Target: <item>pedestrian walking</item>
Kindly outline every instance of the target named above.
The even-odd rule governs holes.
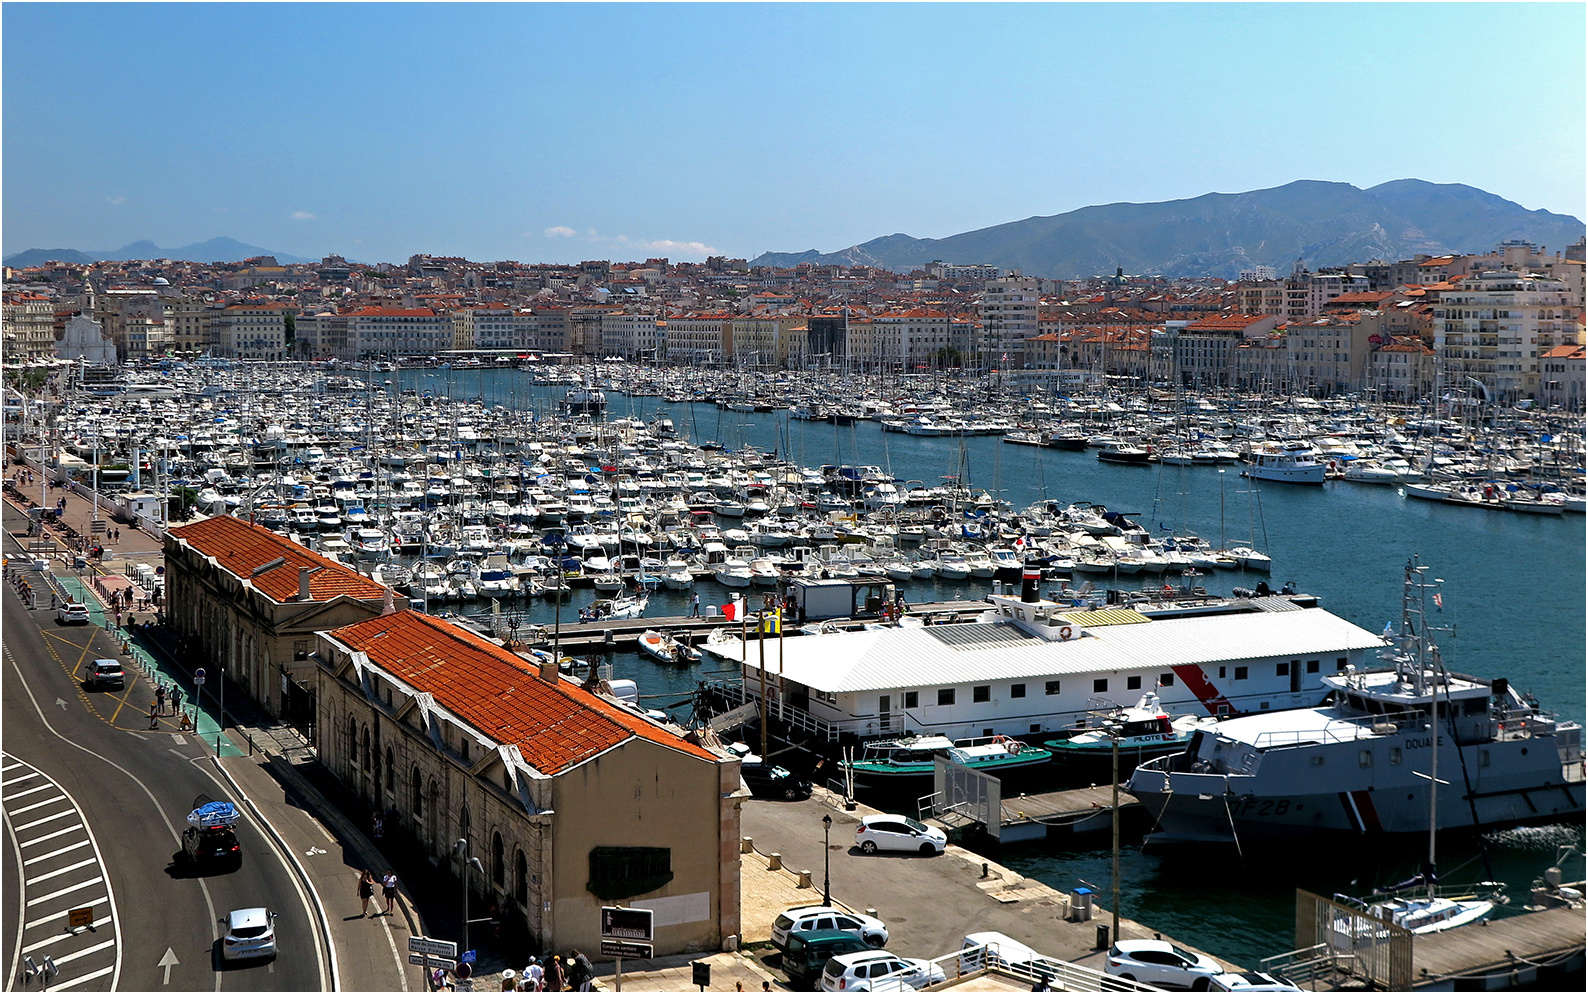
[[[537,958],[532,957],[522,975],[525,982],[525,989],[538,992],[545,989],[544,983],[545,971]]]
[[[173,688],[172,693],[172,702],[173,712],[180,712],[183,703],[184,697],[183,691],[179,688]]]
[[[565,989],[565,979],[560,958],[553,954],[548,960],[544,974],[544,991],[561,991]]]
[[[382,878],[383,895],[385,906],[385,915],[392,916],[397,895],[398,879],[394,871],[389,870]]]
[[[370,870],[366,869],[362,872],[358,882],[357,889],[362,908],[360,917],[367,917],[369,904],[374,894],[374,877]]]
[[[156,702],[160,713],[163,714],[165,711],[167,692],[164,683],[158,683],[156,689]]]
[[[691,604],[691,617],[696,618],[700,617],[700,596],[698,592],[692,593]]]
[[[578,979],[576,984],[570,985],[579,991],[590,991],[594,975],[593,967],[585,955],[576,948],[574,953],[571,977],[577,975]]]

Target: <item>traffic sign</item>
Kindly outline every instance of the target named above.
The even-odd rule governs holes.
[[[408,941],[408,952],[453,959],[458,957],[458,945],[456,941],[438,940],[423,937],[409,936]]]
[[[650,909],[604,906],[601,910],[601,937],[623,940],[633,940],[648,942],[654,940],[654,911]]]
[[[458,965],[456,960],[433,956],[428,956],[418,953],[409,953],[408,962],[413,965],[426,966],[448,970],[454,970]]]
[[[68,927],[73,929],[81,927],[93,927],[93,907],[69,909],[68,913]]]
[[[206,675],[204,668],[196,668],[194,672],[194,683],[198,686],[204,686]]]
[[[600,944],[600,954],[604,957],[610,957],[616,959],[650,959],[654,956],[653,945],[649,943],[639,943],[608,939],[601,939]]]

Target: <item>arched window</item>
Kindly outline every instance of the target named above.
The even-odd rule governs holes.
[[[362,764],[363,768],[367,773],[371,768],[371,762],[370,729],[367,725],[363,727],[362,736]]]
[[[422,774],[417,764],[412,770],[411,793],[411,813],[417,825],[422,816],[424,807],[423,803]]]
[[[392,748],[388,746],[385,752],[385,781],[387,789],[395,793],[396,791],[396,784],[394,770],[394,756]]]
[[[470,843],[467,848],[467,853],[472,856],[475,852],[472,847],[470,836],[471,821],[469,811],[466,807],[462,807],[459,812],[459,838]]]
[[[348,761],[350,770],[357,770],[358,754],[357,721],[350,716],[348,724]]]
[[[504,886],[505,878],[505,865],[503,841],[499,832],[493,832],[491,848],[491,879],[498,888]]]
[[[528,905],[528,884],[527,861],[522,849],[516,850],[513,898],[521,905]]]

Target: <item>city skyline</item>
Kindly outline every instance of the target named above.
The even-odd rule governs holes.
[[[1159,202],[1322,178],[1364,188],[1401,177],[1472,185],[1531,208],[1584,217],[1584,9],[1580,4],[1158,5],[102,5],[8,4],[4,7],[4,255],[35,247],[108,251],[142,238],[170,248],[222,236],[300,256],[397,261],[417,252],[530,262],[663,256],[679,260],[844,247],[895,232],[930,238],[1110,202]]]

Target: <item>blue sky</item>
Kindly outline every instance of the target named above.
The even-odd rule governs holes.
[[[845,5],[7,4],[3,5],[3,253],[35,247],[109,250],[141,238],[169,248],[224,235],[293,255],[397,262],[416,252],[532,262],[834,250],[895,231],[930,238],[1099,203],[1162,201],[1322,178],[1364,187],[1403,177],[1473,185],[1528,207],[1585,217],[1585,8],[1582,3]]]

